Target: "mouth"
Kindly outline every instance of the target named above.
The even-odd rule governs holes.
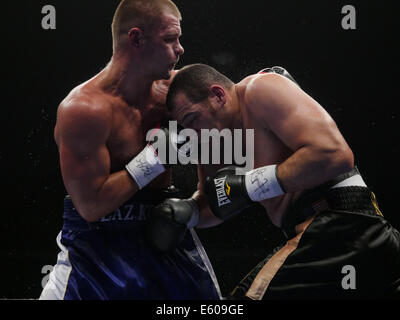
[[[175,63],[171,63],[169,66],[169,70],[173,70],[175,67],[177,63],[178,62],[173,62]]]

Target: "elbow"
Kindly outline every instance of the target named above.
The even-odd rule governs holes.
[[[80,213],[81,217],[87,222],[92,223],[98,221],[99,219],[98,217],[92,214],[88,213],[84,212],[86,213]]]
[[[75,206],[79,214],[85,221],[90,223],[98,221],[103,215],[99,212],[96,211],[93,207],[86,204],[80,204]]]
[[[342,172],[340,173],[345,173],[353,169],[354,167],[354,155],[351,149],[346,145],[338,151],[338,165],[337,163],[338,169]]]
[[[330,170],[334,176],[335,176],[348,172],[353,169],[354,165],[354,156],[352,151],[347,145],[343,145],[336,148],[335,151],[330,153],[329,159],[328,161]]]

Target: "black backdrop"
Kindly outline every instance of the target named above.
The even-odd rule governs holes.
[[[183,31],[182,43],[186,51],[178,67],[197,62],[210,64],[236,81],[263,68],[278,65],[287,68],[304,90],[322,104],[333,117],[355,154],[356,162],[367,183],[375,192],[384,215],[395,227],[400,228],[400,218],[395,206],[398,194],[399,175],[397,166],[399,146],[398,75],[398,13],[394,7],[394,1],[281,1],[175,0],[183,15],[182,27]],[[3,77],[2,96],[0,167],[2,188],[0,226],[0,298],[37,298],[41,293],[42,266],[55,264],[58,251],[55,240],[62,223],[62,201],[65,193],[60,174],[57,150],[52,136],[55,123],[57,106],[72,88],[99,72],[111,58],[111,20],[118,1],[97,1],[25,0],[3,5],[2,70]],[[227,293],[281,238],[280,232],[272,226],[263,214],[242,215],[216,228],[198,231],[200,236],[214,265],[223,293]],[[195,189],[196,178],[192,166],[174,171],[176,184],[188,195]],[[357,30],[345,30],[341,28],[342,7],[350,3],[356,8]],[[56,8],[56,30],[43,30],[41,26],[42,6],[50,4]]]

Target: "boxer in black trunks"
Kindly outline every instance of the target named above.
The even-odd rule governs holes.
[[[354,162],[353,154],[332,118],[319,104],[299,87],[287,71],[280,67],[270,68],[245,78],[237,84],[207,65],[198,64],[184,67],[171,83],[166,104],[180,125],[199,131],[203,129],[254,129],[254,169],[241,173],[240,168],[223,165],[198,165],[199,187],[194,197],[199,208],[200,216],[208,216],[208,226],[216,225],[247,208],[259,203],[265,208],[272,223],[281,228],[287,238],[287,242],[281,245],[244,278],[231,295],[236,298],[243,299],[301,298],[388,297],[399,295],[400,277],[400,233],[386,221],[379,209],[374,195],[366,185]],[[344,281],[346,269],[355,273],[350,288]]]

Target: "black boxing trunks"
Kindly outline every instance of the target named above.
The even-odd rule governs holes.
[[[64,204],[63,228],[57,238],[58,245],[61,250],[58,256],[57,262],[41,295],[40,299],[47,300],[59,299],[72,300],[80,299],[89,300],[149,300],[220,299],[221,295],[214,272],[206,254],[194,230],[188,230],[182,244],[173,252],[166,254],[154,252],[147,244],[145,240],[145,229],[146,213],[148,209],[160,203],[165,199],[174,196],[170,192],[158,191],[146,192],[144,190],[139,192],[126,203],[117,210],[96,222],[90,223],[81,218],[69,197],[65,197]]]
[[[282,228],[288,240],[275,249],[246,276],[232,292],[232,299],[266,300],[271,299],[307,299],[386,298],[400,297],[400,233],[383,216],[378,207],[375,196],[368,187],[346,182],[352,179],[356,181],[359,174],[355,168],[352,173],[328,184],[304,192],[289,208],[284,218]]]

